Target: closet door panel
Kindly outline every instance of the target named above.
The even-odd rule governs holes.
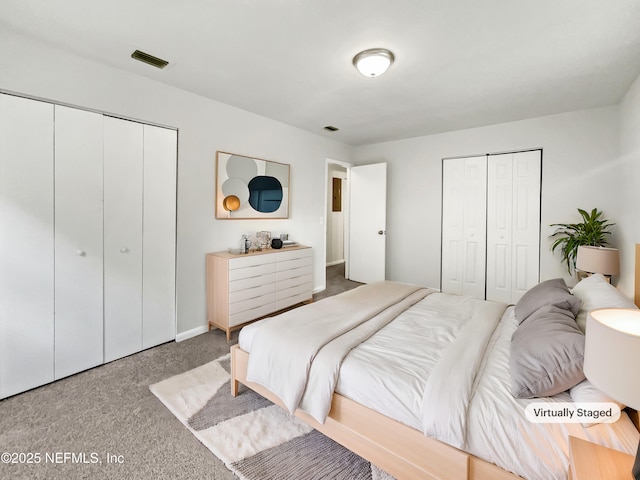
[[[176,327],[175,279],[176,273],[176,193],[177,131],[168,129],[144,125],[144,181],[143,264],[143,349],[175,339]]]
[[[512,250],[513,184],[513,154],[504,154],[502,155],[489,155],[488,159],[487,192],[487,299],[506,302],[511,302],[513,254]]]
[[[463,261],[464,274],[463,295],[485,299],[486,228],[486,186],[487,164],[486,156],[464,158],[464,237],[465,254]]]
[[[143,124],[110,117],[104,117],[104,361],[108,362],[142,350],[142,270],[143,162]]]
[[[527,290],[539,282],[540,210],[541,150],[488,156],[487,249],[487,299],[512,303],[516,303]]]
[[[513,258],[512,276],[513,280],[511,302],[516,303],[527,290],[539,283],[540,241],[540,209],[541,187],[541,150],[520,152],[513,155],[513,207],[514,211],[512,237],[513,247],[515,251]]]
[[[53,243],[54,228],[53,195],[53,105],[42,102],[0,94],[0,399],[52,381],[54,377],[54,266]]]
[[[55,105],[55,378],[58,379],[103,363],[103,179],[102,175],[103,143],[103,115]]]
[[[462,260],[464,225],[464,184],[463,180],[464,164],[463,159],[445,159],[443,163],[443,192],[442,239],[441,290],[446,293],[462,294],[463,284],[463,265]]]

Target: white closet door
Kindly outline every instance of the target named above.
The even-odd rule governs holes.
[[[54,377],[54,317],[53,194],[53,105],[8,95],[0,95],[0,399],[52,381]]]
[[[489,155],[488,166],[487,219],[487,299],[509,303],[511,299],[512,283],[512,225],[514,206],[512,201],[513,193],[513,155],[509,154]]]
[[[146,125],[144,129],[144,211],[143,236],[143,349],[175,339],[176,329],[175,304],[176,286],[175,281],[176,269],[176,178],[177,156],[177,131]]]
[[[443,160],[443,215],[442,238],[442,274],[441,287],[443,292],[466,295],[477,298],[484,298],[485,294],[486,219],[486,156],[452,159]]]
[[[143,124],[110,117],[104,117],[104,361],[108,362],[142,350],[142,270],[143,160]]]
[[[512,240],[513,244],[512,291],[511,303],[515,303],[531,288],[539,282],[540,242],[541,150],[522,152],[513,154],[513,213]]]
[[[58,379],[103,363],[103,175],[103,115],[55,105],[55,378]]]
[[[487,299],[512,303],[516,303],[528,289],[539,282],[540,215],[541,150],[532,151],[498,155],[490,155],[488,161],[487,274]]]

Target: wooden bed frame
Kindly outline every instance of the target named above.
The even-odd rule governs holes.
[[[521,478],[494,465],[437,440],[427,437],[421,432],[385,416],[334,392],[331,410],[325,424],[320,424],[307,413],[297,410],[295,415],[317,430],[389,473],[399,480],[409,479],[442,480],[515,480]],[[231,349],[231,385],[232,395],[236,396],[241,383],[283,408],[283,404],[277,396],[262,386],[246,380],[249,354],[235,344]]]

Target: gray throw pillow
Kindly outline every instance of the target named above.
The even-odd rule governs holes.
[[[518,302],[515,308],[515,316],[520,324],[540,308],[549,305],[556,305],[564,309],[569,310],[576,316],[582,303],[580,299],[572,295],[562,278],[555,279],[544,281],[528,290]]]
[[[565,391],[576,385],[585,379],[583,371],[585,336],[576,324],[573,312],[555,305],[548,305],[539,309],[531,315],[517,328],[512,337],[510,358],[511,390],[515,398],[530,398],[551,396]]]

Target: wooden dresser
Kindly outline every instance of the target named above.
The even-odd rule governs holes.
[[[209,328],[214,327],[224,330],[229,342],[231,332],[254,320],[258,319],[296,304],[312,300],[312,248],[303,246],[295,246],[278,250],[272,249],[246,254],[231,254],[227,252],[208,253],[206,258],[207,315]]]

